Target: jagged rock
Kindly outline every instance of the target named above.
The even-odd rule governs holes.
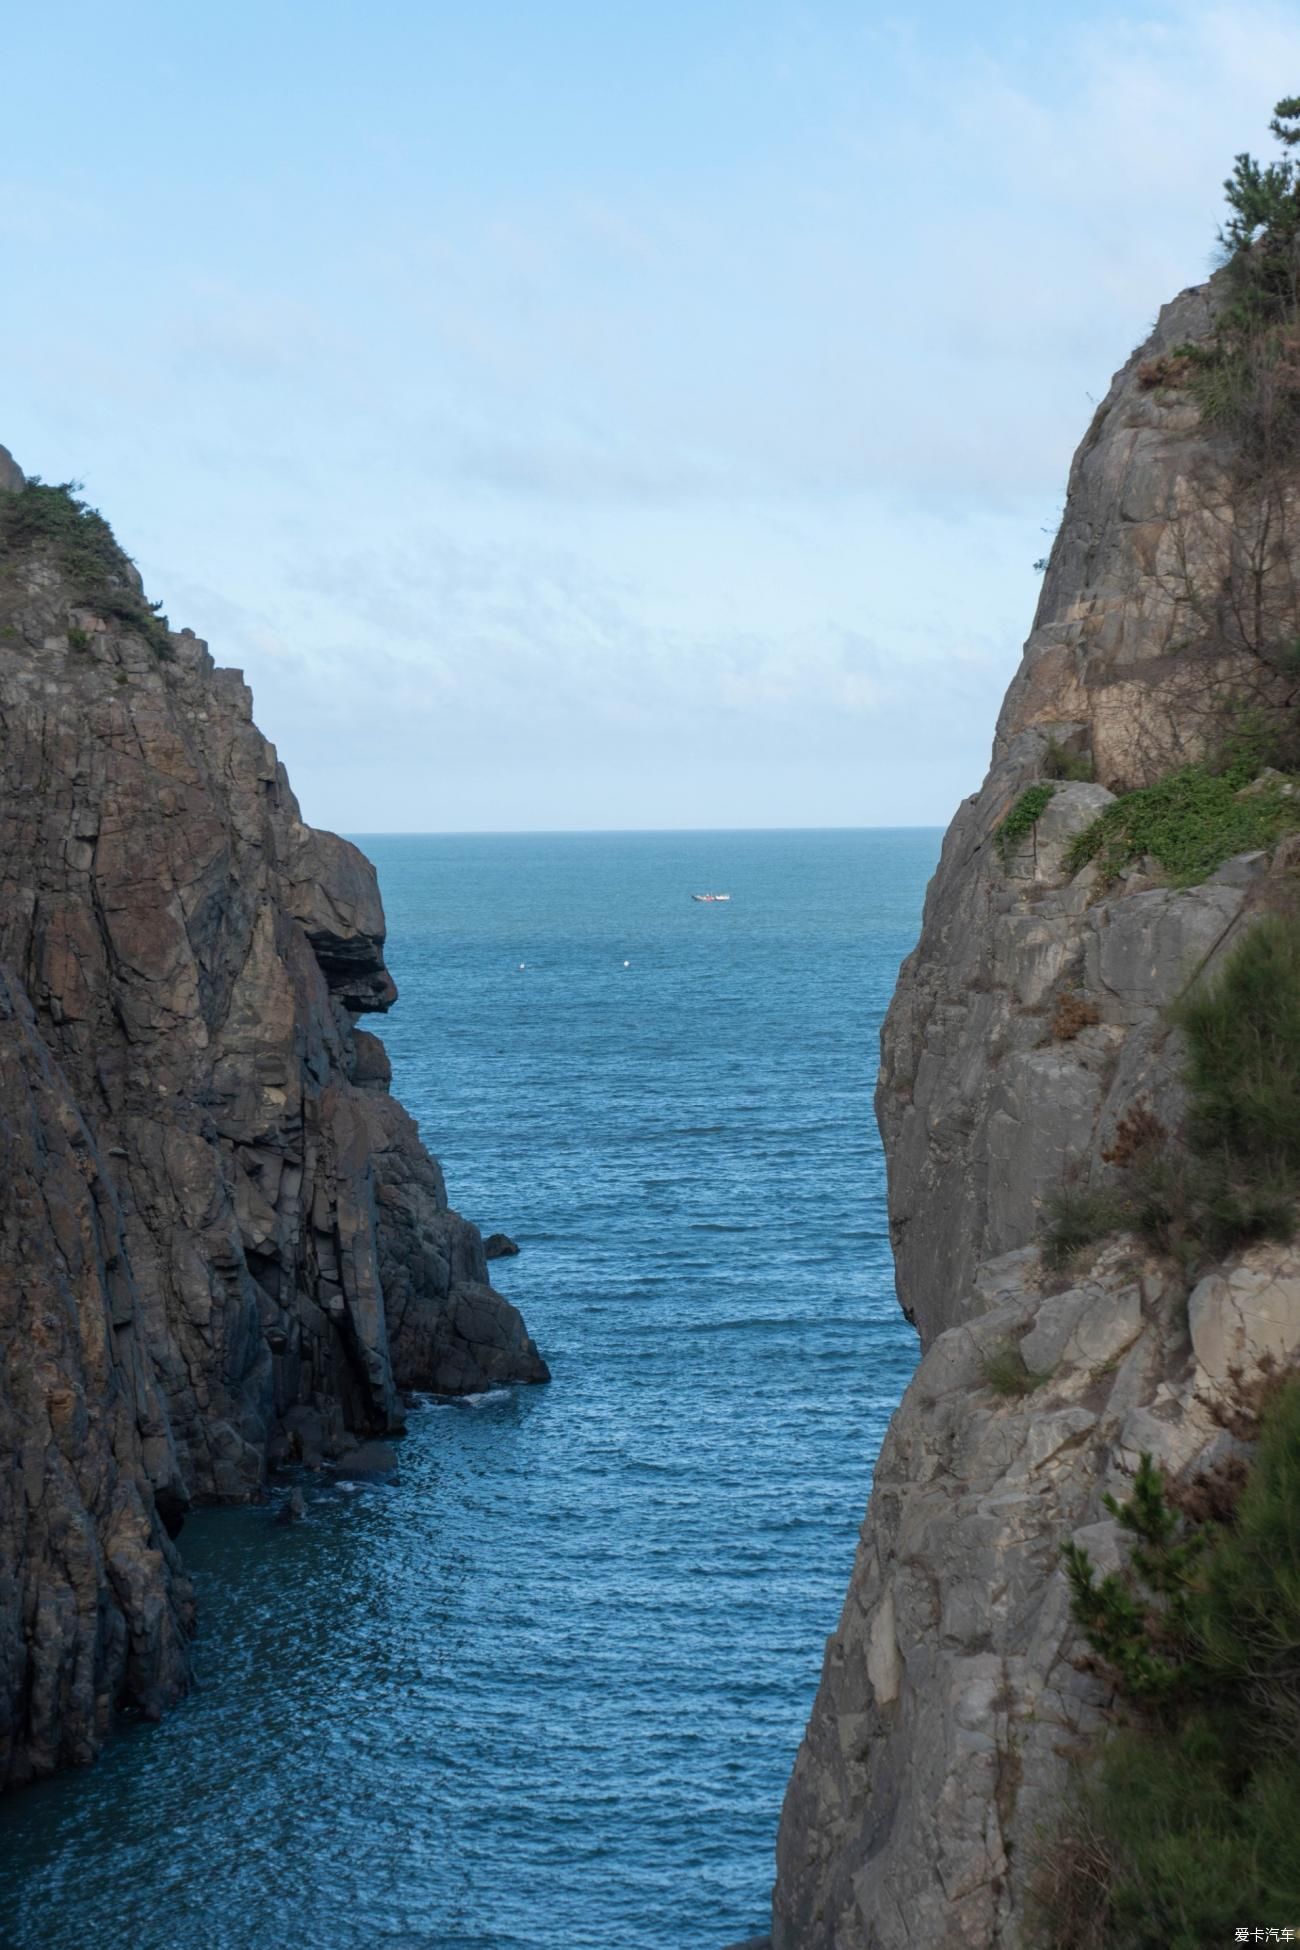
[[[184,1688],[191,1601],[170,1537],[193,1502],[255,1499],[269,1458],[321,1464],[401,1425],[401,1389],[444,1386],[449,1361],[468,1375],[479,1348],[495,1374],[534,1380],[546,1372],[514,1311],[488,1294],[468,1311],[464,1289],[487,1279],[479,1233],[449,1209],[441,1174],[388,1089],[388,1058],[354,1018],[394,1001],[375,873],[350,843],[305,826],[275,751],[252,724],[251,697],[238,672],[217,669],[201,640],[107,615],[39,543],[5,560],[0,605],[0,1136],[4,1149],[4,1371],[0,1386],[0,1440],[21,1465],[0,1479],[0,1785],[94,1755],[119,1700],[156,1712]],[[0,490],[21,491],[22,475],[0,449]],[[123,557],[121,586],[139,588]]]
[[[434,1319],[420,1362],[421,1371],[430,1377],[424,1385],[446,1395],[475,1393],[498,1383],[517,1381],[540,1382],[549,1380],[549,1372],[514,1306],[485,1284],[465,1283],[453,1287],[446,1308]]]
[[[1080,1540],[1103,1568],[1118,1560],[1118,1532],[1102,1502],[1107,1490],[1122,1496],[1142,1449],[1152,1451],[1173,1476],[1191,1481],[1215,1460],[1224,1437],[1208,1399],[1218,1380],[1189,1358],[1181,1284],[1129,1239],[1102,1252],[1084,1284],[1066,1294],[1044,1297],[1034,1257],[1010,1256],[998,1305],[935,1338],[894,1419],[876,1468],[871,1508],[840,1627],[829,1642],[816,1706],[786,1799],[781,1828],[773,1940],[776,1950],[912,1950],[1019,1943],[1030,1865],[1066,1789],[1069,1765],[1106,1726],[1110,1686],[1084,1662],[1059,1553],[1069,1538]],[[984,1362],[1003,1347],[1017,1345],[1030,1368],[1049,1360],[1051,1373],[1023,1399],[1000,1398],[984,1379]],[[1300,1253],[1281,1254],[1269,1277],[1277,1288],[1300,1273]]]
[[[484,1243],[484,1253],[487,1260],[519,1255],[520,1245],[503,1233],[497,1232],[488,1236]]]

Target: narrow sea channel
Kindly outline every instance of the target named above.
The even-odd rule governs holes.
[[[893,1299],[880,1149],[871,1112],[879,1023],[918,920],[941,834],[932,830],[360,839],[381,873],[400,1003],[382,1024],[399,1094],[443,1163],[454,1205],[523,1248],[494,1269],[553,1365],[553,1384],[413,1412],[396,1486],[308,1487],[308,1522],[279,1527],[272,1508],[200,1515],[181,1537],[203,1608],[196,1693],[160,1727],[126,1729],[94,1770],[61,1778],[0,1803],[0,1945],[10,1950],[641,1950],[711,1950],[764,1928],[779,1804],[842,1598],[881,1434],[915,1361],[915,1342]],[[706,889],[730,892],[728,904],[692,903]]]

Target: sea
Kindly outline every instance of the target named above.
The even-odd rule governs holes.
[[[100,1761],[0,1802],[0,1947],[10,1950],[714,1950],[766,1929],[780,1804],[841,1605],[882,1433],[917,1359],[893,1292],[881,1151],[871,1109],[879,1027],[939,852],[937,830],[357,837],[378,866],[400,999],[389,1018],[368,1020],[389,1046],[397,1092],[443,1165],[456,1209],[522,1248],[492,1268],[551,1363],[552,1383],[413,1408],[395,1483],[308,1485],[306,1522],[277,1525],[275,1505],[194,1515],[180,1538],[202,1607],[193,1694],[158,1726],[124,1725]]]

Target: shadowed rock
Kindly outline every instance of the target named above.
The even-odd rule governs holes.
[[[418,1372],[426,1378],[417,1384],[448,1395],[473,1393],[504,1382],[546,1382],[550,1372],[526,1330],[522,1317],[511,1303],[485,1284],[465,1283],[453,1287],[447,1306],[431,1321],[420,1350]]]
[[[0,559],[0,1251],[0,1310],[5,1352],[0,1399],[0,1785],[93,1756],[119,1702],[155,1713],[184,1689],[192,1601],[170,1538],[193,1503],[255,1499],[270,1457],[321,1463],[401,1425],[400,1389],[546,1374],[514,1310],[487,1290],[480,1234],[449,1209],[441,1173],[388,1088],[388,1057],[355,1016],[391,1006],[397,992],[383,960],[384,918],[373,868],[349,842],[305,826],[277,754],[253,724],[248,688],[189,632],[171,633],[77,580],[54,539],[28,539]],[[0,449],[0,492],[22,493],[23,475]],[[123,557],[116,585],[139,588]]]

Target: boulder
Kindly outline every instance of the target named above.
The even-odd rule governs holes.
[[[429,1349],[423,1386],[435,1392],[453,1395],[473,1393],[508,1382],[538,1383],[550,1380],[549,1370],[528,1333],[518,1309],[487,1285],[465,1284],[453,1289],[449,1305],[436,1321]]]

